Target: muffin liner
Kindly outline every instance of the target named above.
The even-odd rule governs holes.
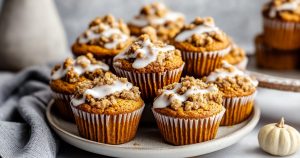
[[[223,59],[226,54],[229,53],[230,49],[230,47],[227,48],[219,51],[203,52],[190,52],[181,50],[182,57],[186,64],[184,68],[184,74],[189,75],[191,75],[197,77],[202,77],[207,75],[211,72],[220,67]]]
[[[264,18],[264,42],[269,46],[278,49],[289,50],[296,49],[300,48],[300,23],[292,22],[286,22],[275,19]]]
[[[243,60],[236,64],[234,66],[241,70],[246,70],[246,68],[248,63],[248,59],[246,56]]]
[[[100,60],[108,65],[109,65],[111,71],[112,69],[113,71],[113,60],[114,56],[112,57],[98,58],[96,56],[96,59]]]
[[[264,68],[278,70],[289,70],[297,68],[299,66],[300,56],[299,54],[300,50],[280,50],[272,48],[263,43],[263,37],[264,36],[261,35],[257,36],[255,41],[256,53],[255,52],[256,58],[256,63],[259,67]]]
[[[156,92],[157,90],[162,88],[165,86],[179,81],[183,70],[184,64],[182,66],[176,69],[168,71],[163,72],[151,73],[139,73],[131,71],[124,70],[117,67],[118,66],[114,66],[116,73],[120,76],[125,77],[132,83],[136,86],[138,86],[140,91],[141,91],[141,95],[144,100],[148,100],[148,101],[152,99],[156,96]]]
[[[86,112],[75,107],[71,105],[72,110],[74,115],[79,134],[83,137],[87,139],[101,143],[112,144],[122,144],[130,141],[135,137],[138,126],[142,113],[144,106],[132,112],[128,113],[114,115],[104,114],[95,114]]]
[[[70,104],[71,96],[73,95],[68,95],[60,93],[57,93],[52,91],[52,96],[54,100],[54,104],[60,115],[60,116],[66,120],[74,122],[74,118],[73,113],[71,109]]]
[[[164,115],[157,113],[153,108],[152,110],[158,126],[162,135],[166,142],[176,145],[182,145],[198,143],[210,140],[215,138],[218,131],[219,125],[221,121],[222,117],[225,112],[225,108],[223,108],[223,110],[218,114],[207,118],[191,119],[177,118]]]
[[[238,97],[234,97],[230,98],[224,97],[223,100],[223,106],[225,107],[226,111],[223,117],[220,125],[223,126],[229,126],[237,124],[242,122],[248,118],[250,116],[253,109],[254,101],[255,95],[256,97],[256,92],[254,92],[254,93],[248,96]]]

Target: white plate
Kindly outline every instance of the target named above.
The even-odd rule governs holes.
[[[95,153],[108,156],[119,157],[136,157],[151,158],[166,157],[166,153],[170,157],[189,157],[201,155],[213,152],[227,147],[239,141],[246,135],[252,131],[258,122],[260,117],[260,111],[259,107],[255,104],[254,110],[251,116],[245,121],[237,125],[228,127],[220,127],[217,135],[216,139],[201,143],[188,145],[179,146],[175,146],[165,143],[160,135],[159,130],[153,127],[140,127],[136,136],[135,139],[127,143],[120,145],[110,145],[96,142],[85,139],[79,136],[77,129],[75,124],[65,121],[58,116],[56,114],[52,109],[53,105],[53,101],[51,101],[47,108],[46,115],[49,122],[54,131],[65,141],[70,144],[84,150]]]

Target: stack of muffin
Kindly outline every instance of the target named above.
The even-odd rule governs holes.
[[[197,18],[189,24],[184,24],[184,18],[183,14],[171,11],[160,3],[153,3],[142,8],[139,14],[127,25],[121,20],[117,20],[111,15],[97,18],[91,22],[86,31],[78,37],[72,47],[76,59],[69,58],[63,63],[55,67],[52,72],[50,86],[53,92],[56,107],[62,116],[76,123],[80,135],[85,138],[102,143],[113,144],[125,143],[133,139],[136,133],[144,106],[150,107],[162,135],[166,142],[176,145],[192,144],[214,139],[220,125],[228,126],[240,123],[248,118],[253,110],[254,98],[256,93],[257,81],[253,79],[242,71],[246,67],[247,59],[243,50],[235,45],[224,32],[216,26],[212,18]]]
[[[299,62],[300,50],[300,0],[273,0],[264,5],[262,13],[263,17],[263,33],[255,38],[256,51],[257,65],[263,68],[266,68],[278,70],[286,70],[293,69],[297,68]]]

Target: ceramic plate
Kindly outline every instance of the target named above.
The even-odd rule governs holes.
[[[217,135],[216,139],[201,143],[196,144],[179,146],[175,146],[165,143],[160,135],[159,130],[153,127],[139,127],[137,135],[134,140],[124,144],[120,145],[110,145],[96,142],[85,139],[79,136],[77,129],[75,124],[65,121],[58,116],[56,114],[52,107],[53,107],[53,100],[48,105],[46,114],[49,122],[54,131],[65,141],[70,144],[84,150],[95,153],[108,156],[119,157],[135,157],[152,158],[165,157],[167,153],[169,157],[189,157],[196,156],[213,152],[227,147],[237,142],[241,139],[246,135],[252,131],[258,122],[260,117],[260,108],[256,105],[252,114],[247,120],[237,125],[228,127],[220,127]]]

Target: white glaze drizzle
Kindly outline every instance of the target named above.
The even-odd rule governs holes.
[[[126,59],[133,58],[135,59],[133,63],[132,62],[132,67],[136,69],[144,68],[145,67],[151,63],[157,60],[157,58],[160,52],[166,52],[175,50],[175,47],[171,45],[167,45],[163,47],[157,47],[152,43],[150,39],[148,39],[144,41],[138,41],[136,42],[141,42],[142,47],[137,50],[132,54],[127,55],[126,52],[126,51],[117,55],[114,59],[114,60],[121,59]],[[143,57],[137,58],[137,57],[141,52],[142,56]]]
[[[117,80],[112,83],[114,84],[107,85],[97,86],[91,89],[87,89],[83,94],[83,97],[78,99],[79,98],[72,98],[72,100],[71,101],[73,106],[77,106],[83,104],[87,95],[91,95],[93,98],[100,99],[117,92],[121,92],[125,90],[130,90],[133,86],[130,82],[126,82],[126,83],[119,81],[121,80]]]
[[[271,17],[275,17],[277,12],[284,11],[292,11],[296,10],[299,6],[300,4],[300,0],[292,0],[294,1],[286,2],[285,2],[281,5],[272,7],[270,10],[269,15]]]
[[[149,17],[142,15],[141,15],[136,18],[132,19],[130,23],[134,25],[142,27],[148,25],[162,25],[170,21],[173,22],[174,22],[180,18],[184,18],[184,15],[182,13],[170,11],[167,11],[166,15],[162,17]],[[165,5],[162,3],[157,3],[158,5],[158,9],[161,10],[165,10],[167,9]],[[151,15],[153,15],[155,11],[152,7],[151,13],[152,11]]]
[[[113,35],[117,35],[118,38],[116,38],[112,41],[105,43],[104,47],[108,49],[112,49],[116,48],[116,46],[120,43],[127,42],[125,41],[129,39],[129,36],[122,32],[117,28],[113,28],[108,25],[104,24],[100,24],[96,26],[93,26],[86,31],[86,33],[87,37],[81,36],[79,38],[79,43],[85,43],[89,42],[89,41],[94,39],[98,39],[102,37],[110,38]],[[96,33],[94,32],[100,28],[104,30],[105,31],[98,33]]]
[[[200,35],[204,33],[214,32],[218,32],[220,31],[218,27],[216,27],[214,23],[204,23],[201,25],[199,25],[194,28],[190,30],[185,30],[178,34],[175,38],[176,41],[181,42],[186,40],[192,36],[192,35],[196,34]]]
[[[193,86],[189,89],[183,94],[181,95],[177,93],[177,90],[182,87],[182,85],[181,83],[177,83],[173,90],[164,90],[162,94],[156,98],[155,99],[153,104],[153,108],[164,108],[170,105],[173,100],[178,100],[181,102],[185,102],[191,95],[198,94],[203,94],[208,93],[214,91],[218,91],[218,89],[216,86],[212,85],[205,89],[200,89],[199,87]],[[169,98],[168,97],[171,93],[173,96]]]
[[[88,65],[87,67],[83,67],[75,61],[73,67],[74,72],[80,76],[81,75],[85,72],[93,72],[98,69],[103,69],[101,70],[107,71],[109,70],[109,66],[104,63],[100,62],[97,64],[91,64],[91,62],[88,58],[84,56],[80,56],[82,60],[86,60],[85,61]],[[62,64],[59,69],[54,72],[51,76],[51,79],[54,80],[60,79],[65,76],[67,72],[71,69],[72,66],[68,67],[65,69],[63,69],[63,64]]]
[[[216,78],[224,78],[229,77],[242,76],[249,77],[250,82],[255,86],[259,85],[257,81],[250,78],[249,75],[246,74],[242,71],[232,65],[227,62],[223,61],[223,66],[221,67],[226,68],[231,68],[229,67],[233,68],[233,71],[231,72],[225,71],[221,69],[218,69],[212,72],[207,76],[207,81],[205,82],[214,82],[218,79]]]

